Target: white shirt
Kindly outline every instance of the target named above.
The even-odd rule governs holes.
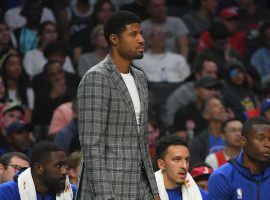
[[[136,119],[137,121],[137,125],[140,125],[140,119],[141,113],[140,100],[138,92],[133,76],[129,73],[125,74],[121,73],[123,79],[126,85],[132,100],[135,112]]]
[[[153,53],[149,51],[145,53],[144,52],[144,57],[142,59],[138,60],[134,60],[133,63],[134,65],[144,71],[146,75],[149,82],[160,82],[179,83],[185,80],[190,74],[190,68],[186,60],[182,55],[174,53],[168,52],[167,52],[160,54],[153,54]]]
[[[34,49],[26,53],[23,60],[23,65],[26,72],[30,77],[32,77],[42,72],[43,70],[43,68],[47,61],[43,54],[43,52],[38,49]],[[64,71],[72,73],[76,73],[75,72],[70,59],[67,55],[66,57],[63,66]]]
[[[24,16],[20,15],[22,8],[23,7],[19,6],[8,10],[5,14],[4,19],[8,26],[13,30],[17,28],[21,27],[26,24],[26,20]],[[55,23],[56,23],[56,21],[52,11],[49,9],[45,7],[44,7],[42,11],[42,15],[40,20],[41,22],[41,23],[45,21],[51,21]]]

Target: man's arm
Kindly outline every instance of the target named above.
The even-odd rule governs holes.
[[[228,182],[227,181],[224,176],[216,171],[210,177],[208,181],[208,189],[209,187],[208,196],[208,200],[231,200],[232,198],[230,193],[231,191],[231,189]]]
[[[109,138],[105,135],[107,123],[108,106],[110,91],[110,87],[107,80],[104,75],[103,75],[98,72],[93,71],[87,74],[81,82],[78,89],[78,97],[79,119],[79,129],[80,141],[83,152],[83,157],[87,173],[89,173],[88,177],[90,178],[91,183],[95,199],[105,200],[114,198],[112,187],[109,183],[106,169],[105,154],[105,140]]]

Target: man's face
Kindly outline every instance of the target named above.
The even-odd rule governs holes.
[[[27,150],[31,145],[30,132],[28,130],[24,130],[20,132],[16,132],[8,134],[7,138],[8,142],[12,147],[14,150],[15,151],[23,152]]]
[[[59,64],[61,63],[54,63],[49,66],[48,65],[48,70],[47,72],[49,79],[51,83],[65,83],[65,75],[64,70],[63,70],[61,65]]]
[[[160,26],[157,26],[152,29],[152,33],[149,35],[148,40],[149,41],[148,44],[150,49],[153,50],[157,50],[164,49],[166,44],[166,34],[162,29]]]
[[[216,40],[212,40],[211,45],[212,48],[216,51],[222,53],[224,52],[228,43],[228,40],[226,39],[220,39]]]
[[[101,8],[97,14],[96,19],[97,17],[97,21],[101,24],[105,24],[108,19],[112,13],[112,5],[110,3],[106,2],[104,3],[103,4]]]
[[[184,183],[186,177],[187,171],[188,173],[190,154],[188,148],[182,145],[172,145],[167,148],[167,149],[166,153],[163,159],[158,159],[158,166],[163,172],[164,183],[166,188],[168,189],[172,189],[176,188]]]
[[[117,45],[117,50],[118,52],[124,59],[129,60],[136,59],[140,59],[143,57],[144,47],[144,38],[143,40],[141,25],[138,23],[132,23],[134,24],[126,25],[126,30],[119,36],[116,37],[118,38]]]
[[[4,24],[0,24],[0,46],[2,46],[7,45],[10,41],[10,36],[11,38],[10,31],[6,25]]]
[[[13,122],[22,120],[23,119],[23,115],[21,111],[17,110],[12,110],[14,111],[9,111],[4,114],[2,119],[3,121],[3,127],[6,128]]]
[[[0,183],[5,183],[3,182],[11,181],[16,173],[22,168],[29,167],[29,163],[26,161],[18,157],[15,156],[11,158],[9,163],[7,163],[8,165],[3,166],[5,165],[0,164]]]
[[[255,163],[269,163],[270,157],[270,126],[268,125],[253,125],[253,129],[252,129],[250,134],[244,139],[246,140],[242,140],[243,144],[244,153],[249,159],[251,161]]]
[[[218,91],[216,87],[210,87],[206,88],[202,87],[197,87],[199,88],[195,88],[195,93],[196,93],[198,98],[202,101],[204,101],[209,98],[214,97],[218,97],[219,95]]]
[[[210,12],[213,13],[215,12],[217,5],[217,0],[202,0],[202,4],[205,9]]]
[[[218,78],[218,68],[215,62],[211,61],[206,61],[208,60],[204,61],[203,65],[202,72],[201,76],[211,76],[216,79]]]
[[[242,146],[241,141],[241,133],[243,125],[242,124],[240,121],[234,120],[236,121],[232,121],[228,122],[224,130],[224,135],[223,135],[226,142],[228,146],[239,148]]]
[[[162,22],[166,19],[167,13],[167,9],[165,0],[150,0],[148,7],[148,12],[151,17],[152,18],[157,21]]]
[[[197,181],[196,183],[198,186],[200,188],[207,192],[208,192],[208,180],[199,180],[201,181]]]
[[[224,106],[219,99],[213,98],[212,99],[208,101],[206,106],[204,114],[204,118],[209,121],[216,121],[221,122],[225,120],[226,116],[226,114]]]
[[[65,186],[66,175],[68,174],[67,165],[67,158],[65,152],[61,151],[57,151],[55,152],[51,152],[51,155],[44,165],[44,171],[42,177],[42,183],[48,188],[55,191],[59,192],[64,190]]]

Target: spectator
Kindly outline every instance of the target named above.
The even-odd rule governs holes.
[[[58,32],[57,34],[56,26],[53,22],[49,21],[47,21],[42,23],[39,27],[38,36],[39,34],[39,41],[38,48],[32,50],[26,53],[23,60],[23,64],[26,72],[29,76],[31,78],[35,75],[42,72],[43,67],[46,62],[46,58],[44,56],[44,51],[47,46],[52,43],[57,41],[58,36]]]
[[[190,173],[192,177],[198,186],[199,187],[205,191],[208,192],[208,181],[209,177],[213,172],[214,170],[208,164],[204,163],[199,163],[195,165],[194,165],[190,171]]]
[[[149,82],[154,82],[159,83],[163,82],[174,83],[180,83],[184,81],[190,74],[190,68],[187,63],[186,59],[181,55],[174,53],[170,52],[165,49],[166,42],[166,38],[165,31],[162,26],[153,24],[145,34],[145,38],[148,42],[148,50],[144,55],[143,59],[133,61],[133,64],[138,67],[144,71],[146,75]]]
[[[30,156],[32,149],[32,142],[33,144],[32,137],[32,127],[28,124],[26,124],[22,121],[15,121],[17,122],[13,122],[7,127],[6,132],[6,138],[7,144],[8,144],[5,152],[15,151],[23,153],[28,156]]]
[[[247,120],[244,124],[241,134],[241,141],[243,148],[243,152],[234,159],[215,170],[209,179],[209,189],[208,200],[215,200],[220,199],[225,200],[230,200],[243,199],[247,200],[262,199],[270,199],[269,187],[270,181],[269,171],[270,169],[269,165],[270,153],[270,121],[262,117],[256,117]]]
[[[68,156],[68,175],[71,183],[75,185],[79,185],[78,184],[80,169],[80,163],[82,156],[81,152],[80,151],[76,151],[72,153]]]
[[[6,152],[7,147],[8,149],[8,144],[6,139],[7,133],[7,129],[10,125],[13,122],[20,121],[18,120],[23,120],[25,112],[24,108],[17,102],[8,102],[4,107],[1,114],[2,114],[2,120],[1,118],[2,125],[0,133],[0,153],[1,155]]]
[[[17,53],[18,53],[16,49],[14,49],[14,46],[11,39],[11,33],[6,23],[2,20],[0,20],[0,70],[3,62],[3,61],[6,57],[8,55],[12,53],[16,54]]]
[[[260,31],[260,33],[264,41],[265,47],[262,47],[257,50],[252,54],[250,62],[256,69],[258,71],[263,82],[265,82],[268,77],[269,79],[270,69],[270,62],[269,58],[270,54],[270,22],[266,22],[261,26]]]
[[[175,17],[167,16],[167,12],[166,1],[164,0],[149,0],[147,6],[147,11],[150,17],[150,18],[143,21],[142,24],[143,32],[146,32],[154,23],[158,24],[162,27],[165,32],[166,38],[166,50],[169,51],[182,54],[187,60],[188,56],[188,36],[187,38],[188,31],[187,27],[181,19]]]
[[[183,19],[190,32],[189,37],[190,52],[190,56],[189,57],[191,61],[194,57],[195,55],[195,49],[197,42],[198,44],[198,39],[201,33],[206,30],[210,28],[214,19],[214,13],[216,9],[217,4],[218,0],[195,0],[194,3],[195,11],[193,11],[183,16]]]
[[[220,96],[218,91],[220,86],[221,86],[219,82],[215,79],[210,76],[203,76],[203,77],[195,82],[193,90],[196,95],[196,99],[195,102],[192,102],[183,107],[177,111],[174,117],[174,121],[173,126],[172,128],[174,133],[178,135],[187,135],[188,140],[190,140],[196,135],[207,127],[207,122],[203,117],[201,111],[206,100],[212,97],[216,97]]]
[[[23,67],[22,64],[21,58],[19,55],[15,54],[11,54],[6,57],[6,58],[3,63],[2,70],[2,75],[6,91],[7,91],[7,97],[9,100],[19,102],[24,107],[25,111],[25,120],[28,124],[31,121],[32,117],[32,112],[34,107],[34,103],[35,99],[34,92],[30,84],[29,78],[25,72]]]
[[[70,183],[68,178],[67,163],[67,159],[66,155],[62,149],[56,145],[50,142],[43,142],[38,144],[34,147],[33,152],[30,159],[30,167],[23,171],[21,171],[13,181],[10,181],[0,185],[0,199],[10,200],[31,199],[35,199],[39,200],[44,199],[64,199],[70,200],[75,199],[76,187]]]
[[[207,57],[213,59],[217,64],[219,70],[219,74],[221,78],[225,70],[226,64],[226,63],[232,60],[232,58],[239,58],[239,57],[238,53],[228,46],[229,32],[225,25],[221,22],[214,22],[212,26],[209,30],[209,32],[211,39],[210,48],[206,49],[203,51],[197,54],[194,61],[194,66],[196,66],[202,61],[199,61],[205,57]]]
[[[44,54],[45,59],[41,59],[40,61],[43,65],[42,69],[44,69],[44,65],[49,61],[60,62],[63,66],[64,71],[71,73],[75,73],[75,69],[74,69],[70,58],[68,54],[67,47],[63,44],[58,42],[54,42],[54,43],[47,44],[49,45],[44,49],[43,55]]]
[[[242,122],[236,119],[229,119],[222,123],[221,128],[221,135],[223,139],[225,142],[225,148],[224,150],[209,154],[206,158],[205,161],[207,163],[215,170],[216,169],[227,162],[228,160],[233,158],[239,155],[242,150],[241,140]]]
[[[164,120],[164,123],[168,126],[172,125],[174,118],[174,116],[177,110],[180,109],[190,103],[195,102],[196,98],[196,94],[194,92],[194,81],[189,81],[185,83],[184,83],[172,92],[168,98],[167,97],[166,108],[166,116]],[[197,66],[195,66],[195,80],[199,80],[202,76],[209,75],[216,79],[218,78],[218,67],[216,63],[211,59],[207,57],[206,57],[201,60],[201,61],[197,63]]]
[[[14,30],[23,26],[27,23],[27,19],[25,17],[22,13],[22,12],[25,8],[26,7],[33,2],[37,2],[39,1],[31,0],[24,0],[20,6],[13,8],[7,11],[4,18],[9,27],[13,30]],[[41,23],[45,21],[51,21],[55,23],[56,22],[53,14],[51,10],[47,8],[42,6],[41,15],[40,23],[41,21]]]
[[[29,161],[28,157],[24,154],[19,152],[8,152],[10,153],[3,154],[0,158],[0,185],[3,183],[10,181],[12,181],[14,176],[23,168],[28,168],[29,166]]]
[[[91,52],[86,53],[81,56],[79,60],[78,69],[78,74],[81,79],[86,72],[89,69],[93,66],[94,66],[102,60],[104,59],[108,52],[108,44],[104,36],[103,31],[104,26],[100,24],[101,25],[97,25],[93,30],[90,36],[91,40],[91,43],[95,45],[95,50]]]
[[[270,11],[262,8],[259,8],[256,4],[255,0],[247,0],[249,1],[243,0],[236,0],[236,1],[239,6],[239,19],[240,29],[244,31],[245,33],[245,48],[244,46],[246,58],[248,61],[255,50],[256,51],[261,45],[260,38],[258,37],[259,35],[259,28],[262,23],[266,21],[270,21]]]
[[[244,58],[244,31],[240,30],[239,29],[239,15],[235,7],[229,7],[231,8],[226,8],[222,9],[219,15],[221,21],[226,27],[229,32],[228,45],[238,53],[241,57],[242,58]],[[209,31],[206,31],[201,34],[197,46],[197,51],[200,52],[210,47],[211,39]]]
[[[160,139],[156,147],[157,161],[158,166],[160,170],[155,172],[156,180],[158,187],[160,197],[162,200],[177,199],[207,199],[207,195],[205,191],[201,190],[196,184],[192,177],[188,172],[190,155],[189,150],[187,143],[182,140],[177,136],[168,135]]]
[[[270,99],[265,99],[262,103],[260,109],[260,115],[270,120]]]
[[[64,71],[60,62],[50,61],[44,66],[43,73],[36,75],[33,79],[33,88],[35,92],[36,98],[35,105],[33,113],[33,121],[32,121],[35,126],[38,137],[44,138],[47,134],[48,128],[54,111],[57,107],[63,103],[71,101],[75,96],[77,91],[77,87],[79,82],[79,78],[75,75]]]
[[[29,51],[33,49],[37,48],[38,44],[39,37],[38,34],[38,28],[39,26],[42,13],[42,6],[41,2],[35,1],[31,1],[24,5],[23,9],[22,9],[21,13],[26,19],[26,24],[19,28],[14,30],[14,34],[16,39],[17,47],[17,48],[22,55],[24,55]]]
[[[242,62],[236,60],[232,60],[234,61],[229,62],[227,68],[225,76],[226,80],[226,84],[224,84],[224,86],[221,92],[223,95],[223,101],[226,107],[230,108],[235,114],[236,118],[237,118],[243,121],[247,118],[253,117],[259,115],[259,112],[257,100],[255,95],[253,91],[249,89],[249,84],[248,86],[246,71],[244,66]]]
[[[3,117],[1,113],[2,113],[2,111],[6,105],[8,101],[7,96],[7,94],[4,83],[2,76],[0,74],[0,130],[3,125],[2,118]]]
[[[146,8],[147,7],[146,4],[147,3],[146,0],[136,0],[130,3],[126,4],[125,4],[120,7],[120,10],[125,10],[133,12],[137,14],[141,19],[142,20],[144,20],[148,18],[149,17],[147,13]]]
[[[218,151],[223,150],[225,147],[225,143],[221,136],[221,125],[224,121],[233,117],[234,117],[233,113],[228,112],[226,111],[224,106],[220,100],[216,97],[212,97],[207,100],[206,101],[202,109],[202,114],[204,119],[207,121],[208,125],[206,129],[205,129],[196,136],[191,142],[191,164],[195,164],[199,162],[203,162],[208,154],[217,152]]]

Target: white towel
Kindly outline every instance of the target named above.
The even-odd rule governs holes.
[[[182,194],[182,199],[185,200],[202,200],[202,197],[199,189],[197,185],[189,173],[188,172],[185,179],[185,183],[182,186],[181,190]],[[160,171],[155,172],[156,181],[158,186],[159,193],[161,200],[169,200],[168,194],[165,187],[163,177],[162,170],[158,170]]]
[[[32,177],[31,172],[31,168],[27,168],[26,170],[19,175],[18,180],[18,185],[20,197],[21,200],[35,200],[37,199],[36,195],[36,191],[34,183]],[[66,184],[64,191],[59,194],[57,194],[56,199],[57,200],[72,200],[73,198],[73,193],[69,179],[67,175],[66,177]]]

